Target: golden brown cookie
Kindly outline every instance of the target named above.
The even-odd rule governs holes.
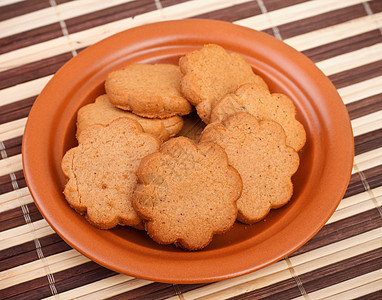
[[[153,135],[163,141],[167,140],[171,137],[176,135],[183,127],[183,119],[179,115],[164,119],[152,119],[141,117],[130,112],[122,110],[112,105],[109,100],[107,95],[101,95],[93,103],[86,105],[79,110],[77,116],[77,136],[79,136],[83,129],[95,124],[107,125],[112,122],[112,121],[122,117],[127,117],[136,120],[142,126],[144,131]]]
[[[286,132],[286,144],[298,151],[304,146],[306,139],[306,134],[303,125],[295,119],[296,112],[295,107],[291,99],[284,94],[276,93],[271,94],[268,90],[262,88],[255,84],[247,84],[240,87],[233,93],[227,95],[215,104],[212,110],[211,117],[211,122],[220,122],[228,116],[240,111],[247,112],[253,115],[259,120],[272,120],[280,124]]]
[[[267,89],[268,87],[262,78],[254,73],[249,63],[243,57],[236,53],[228,53],[220,46],[213,44],[207,44],[200,50],[193,51],[180,58],[179,63],[180,69],[183,75],[180,85],[181,93],[196,107],[198,114],[203,121],[208,124],[210,121],[211,110],[214,104],[228,93],[232,93],[241,85],[248,83],[255,83]]]
[[[242,182],[239,174],[234,168],[228,165],[227,155],[221,147],[212,143],[196,144],[184,136],[171,139],[163,144],[160,151],[147,156],[142,161],[137,173],[139,181],[134,193],[133,205],[140,217],[145,220],[145,227],[150,237],[160,244],[175,244],[189,250],[196,250],[204,248],[211,240],[214,234],[223,233],[230,229],[234,223],[237,215],[236,201],[240,196],[242,188]]]
[[[207,125],[201,135],[200,142],[215,142],[224,148],[228,156],[229,164],[236,168],[241,176],[243,183],[243,191],[241,197],[237,202],[238,212],[238,220],[244,223],[251,224],[263,219],[271,209],[280,207],[286,204],[291,198],[293,191],[293,186],[291,181],[291,177],[296,171],[299,165],[299,156],[293,148],[285,145],[285,133],[281,126],[277,123],[273,121],[257,121],[255,117],[248,113],[241,112],[230,116],[221,123],[214,123]]]
[[[160,146],[160,141],[149,134],[145,133],[137,121],[126,118],[114,120],[109,126],[95,125],[85,128],[78,137],[79,145],[69,150],[64,156],[62,162],[62,169],[68,180],[64,192],[67,201],[78,213],[85,214],[90,223],[101,229],[108,229],[118,225],[140,226],[141,221],[132,206],[131,199],[135,185],[137,181],[136,171],[142,158],[158,150]]]
[[[191,112],[192,108],[191,104],[180,94],[180,78],[181,74],[178,66],[167,64],[157,64],[153,65],[147,64],[134,64],[128,66],[124,69],[111,72],[108,76],[105,83],[105,89],[111,103],[119,108],[130,111],[140,116],[151,118],[168,118],[177,115],[185,115]]]

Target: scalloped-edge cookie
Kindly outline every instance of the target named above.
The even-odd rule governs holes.
[[[153,119],[141,117],[130,112],[122,110],[112,105],[109,100],[107,95],[101,95],[92,103],[86,105],[79,109],[77,116],[77,131],[76,136],[79,136],[83,129],[95,124],[106,125],[119,118],[124,117],[130,118],[136,120],[142,127],[145,132],[154,135],[162,141],[166,141],[171,137],[176,135],[183,127],[183,119],[179,115],[164,119]]]
[[[152,118],[168,118],[177,115],[185,115],[190,113],[192,109],[191,104],[184,98],[180,92],[180,81],[181,73],[178,66],[169,64],[132,64],[121,70],[117,70],[109,73],[105,83],[105,89],[111,103],[119,108],[130,111],[143,117]]]
[[[221,147],[213,143],[206,143],[196,144],[190,139],[183,137],[178,137],[171,139],[163,144],[160,151],[149,155],[143,159],[137,173],[139,181],[134,193],[133,205],[140,217],[144,220],[147,233],[152,239],[161,244],[173,244],[189,250],[198,250],[203,248],[211,242],[213,235],[228,231],[234,224],[237,214],[236,201],[240,196],[242,188],[242,182],[240,176],[236,170],[228,164],[227,155]]]
[[[107,126],[99,125],[93,125],[84,129],[78,137],[79,145],[67,151],[62,160],[62,169],[68,180],[64,190],[65,197],[71,207],[81,214],[85,214],[88,221],[95,226],[101,229],[109,229],[118,225],[128,225],[136,227],[142,226],[141,221],[132,206],[131,199],[137,180],[136,172],[143,157],[158,150],[160,146],[160,141],[149,134],[145,133],[137,121],[126,118],[121,118],[114,121]]]
[[[180,88],[183,95],[195,106],[199,116],[207,125],[210,121],[211,110],[214,104],[228,93],[232,93],[240,86],[247,83],[254,83],[259,85],[268,90],[267,85],[263,79],[254,73],[251,66],[243,57],[236,53],[229,53],[221,46],[214,44],[206,44],[202,49],[193,51],[180,58],[179,62],[179,66],[183,76],[180,83]]]
[[[228,156],[229,164],[238,170],[243,182],[243,189],[242,194],[237,202],[238,212],[238,220],[244,223],[251,224],[263,219],[271,209],[278,208],[286,204],[291,198],[293,191],[293,185],[290,177],[296,172],[299,165],[299,157],[296,151],[285,144],[285,133],[281,126],[277,123],[273,121],[259,121],[252,115],[248,113],[240,112],[227,118],[221,123],[214,123],[207,125],[201,135],[200,142],[214,142],[223,147]]]
[[[240,87],[233,93],[227,95],[214,105],[211,115],[211,122],[220,122],[228,116],[241,111],[249,113],[253,115],[259,120],[272,120],[280,124],[286,132],[286,144],[298,151],[303,147],[306,141],[306,133],[302,124],[295,119],[296,111],[293,101],[286,95],[279,93],[275,93],[271,94],[268,90],[262,88],[255,84],[247,84]]]

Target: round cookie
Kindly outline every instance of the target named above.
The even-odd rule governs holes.
[[[109,100],[107,95],[101,95],[93,103],[86,105],[79,109],[77,116],[77,131],[76,136],[79,136],[82,131],[89,126],[96,124],[107,125],[111,123],[112,121],[122,117],[130,118],[136,120],[142,127],[145,132],[154,135],[162,141],[166,141],[171,137],[176,135],[183,127],[183,119],[179,115],[164,119],[152,119],[141,117],[130,112],[122,110],[112,105]]]
[[[284,94],[276,93],[271,94],[269,91],[255,84],[247,84],[240,87],[233,93],[227,95],[214,105],[211,115],[211,122],[220,122],[228,116],[241,111],[247,112],[253,115],[259,120],[272,120],[280,124],[286,132],[286,144],[298,151],[303,147],[306,141],[306,134],[303,125],[295,119],[296,112],[295,107],[291,99]]]
[[[142,158],[158,150],[160,146],[160,141],[149,134],[145,133],[137,121],[126,118],[121,118],[114,121],[107,126],[95,125],[88,127],[82,131],[78,138],[79,145],[69,150],[62,159],[62,169],[68,180],[63,193],[71,207],[81,214],[85,214],[88,221],[95,226],[101,229],[108,229],[120,225],[127,225],[139,227],[141,221],[132,206],[131,199],[135,185],[137,181],[136,171]]]
[[[111,72],[108,76],[105,82],[105,88],[110,101],[113,105],[125,110],[131,111],[137,115],[149,118],[168,118],[177,115],[185,115],[191,112],[192,108],[191,104],[180,94],[180,79],[181,75],[179,67],[171,64],[134,64],[128,66],[124,69]]]
[[[226,232],[233,226],[237,215],[236,201],[240,196],[242,188],[242,182],[239,174],[234,168],[228,165],[227,155],[221,147],[213,143],[202,143],[197,145],[190,139],[183,137],[179,137],[171,139],[163,144],[160,151],[147,156],[142,161],[137,173],[139,181],[134,193],[133,205],[139,215],[145,222],[145,228],[150,237],[160,244],[173,244],[189,250],[200,250],[209,244],[214,234]]]
[[[228,156],[229,164],[238,170],[243,182],[243,189],[242,194],[237,202],[238,212],[238,220],[244,223],[251,224],[263,219],[271,209],[280,207],[286,204],[291,198],[293,191],[293,186],[291,181],[291,177],[296,171],[299,165],[299,157],[296,151],[292,148],[285,145],[285,133],[281,126],[277,123],[273,121],[257,121],[255,117],[248,113],[241,112],[230,116],[221,123],[214,123],[207,125],[201,135],[200,142],[215,142],[224,148]]]
[[[236,53],[228,53],[225,49],[218,45],[212,44],[207,44],[200,50],[193,51],[180,58],[179,62],[179,66],[183,76],[180,83],[180,88],[183,95],[195,106],[199,116],[207,125],[210,121],[211,110],[214,104],[228,93],[232,93],[240,86],[246,83],[255,83],[267,89],[268,87],[262,78],[254,73],[249,63],[243,57]]]

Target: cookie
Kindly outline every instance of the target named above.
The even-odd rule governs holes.
[[[127,66],[125,69],[111,72],[108,76],[105,82],[105,89],[111,103],[121,109],[131,111],[140,116],[150,118],[168,118],[177,115],[185,115],[191,112],[192,108],[191,104],[180,94],[180,79],[181,75],[179,67],[171,64],[135,64]]]
[[[164,119],[152,119],[141,117],[130,112],[122,110],[112,105],[109,100],[107,95],[101,95],[94,101],[96,102],[84,106],[78,111],[77,118],[77,136],[86,128],[91,125],[97,124],[106,125],[119,118],[126,117],[136,120],[142,127],[145,132],[154,135],[162,141],[168,140],[171,137],[176,135],[183,127],[183,119],[179,115]]]
[[[138,227],[141,221],[132,206],[131,199],[137,180],[136,171],[142,158],[151,153],[158,151],[161,143],[158,139],[144,132],[142,128],[137,121],[126,118],[121,118],[114,121],[107,126],[99,125],[93,125],[84,129],[78,137],[79,145],[69,150],[62,159],[62,169],[68,180],[63,193],[71,207],[81,214],[85,214],[88,221],[95,226],[101,229],[108,229],[120,225],[128,225]]]
[[[241,111],[247,112],[253,115],[259,120],[272,120],[280,124],[286,132],[286,144],[298,151],[303,147],[306,141],[306,134],[303,125],[295,119],[296,112],[295,107],[291,99],[286,95],[279,93],[275,93],[271,94],[268,90],[262,88],[255,84],[247,84],[240,87],[233,93],[227,95],[222,99],[216,103],[212,110],[211,117],[211,122],[220,122],[228,116]]]
[[[236,201],[240,196],[242,188],[242,182],[239,174],[234,168],[228,165],[227,155],[221,147],[212,143],[206,143],[196,144],[191,140],[185,137],[179,137],[171,139],[163,144],[160,151],[147,156],[142,161],[137,173],[139,181],[134,193],[133,205],[139,215],[145,222],[145,228],[149,236],[160,244],[173,244],[189,250],[200,250],[209,244],[214,234],[226,232],[233,226],[237,215]]]
[[[259,121],[252,115],[248,113],[240,112],[227,118],[221,123],[214,123],[207,125],[201,135],[200,142],[215,142],[224,148],[228,156],[229,164],[238,170],[243,182],[243,189],[242,194],[237,202],[238,212],[238,220],[247,224],[252,224],[264,218],[271,209],[278,208],[286,204],[291,198],[293,191],[293,187],[291,177],[296,171],[299,165],[299,157],[296,151],[285,144],[285,134],[283,128],[277,123],[273,121]]]
[[[183,95],[195,106],[199,116],[207,125],[210,121],[211,109],[215,103],[227,94],[233,92],[240,86],[246,83],[255,83],[267,89],[268,87],[262,78],[254,73],[249,63],[243,57],[236,53],[227,53],[225,49],[220,46],[213,44],[207,44],[200,50],[193,51],[180,58],[179,62],[179,66],[183,76],[180,83],[180,88]]]

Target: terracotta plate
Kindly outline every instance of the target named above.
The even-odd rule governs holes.
[[[161,282],[190,283],[216,281],[244,274],[266,266],[288,255],[309,240],[325,223],[334,211],[344,194],[350,177],[353,157],[353,138],[348,114],[336,90],[328,79],[305,56],[278,40],[266,34],[224,22],[205,20],[183,20],[151,24],[131,29],[112,36],[88,48],[72,59],[59,70],[44,89],[36,101],[29,116],[23,140],[23,158],[25,177],[34,200],[43,215],[57,233],[74,248],[101,265],[121,273]],[[172,246],[160,246],[153,242],[143,231],[122,227],[107,231],[98,230],[90,225],[69,207],[63,196],[65,180],[60,167],[61,159],[67,150],[76,145],[75,134],[76,111],[82,106],[95,100],[96,96],[104,93],[103,83],[109,72],[131,63],[154,63],[163,62],[177,64],[179,57],[207,43],[217,43],[230,51],[234,51],[246,57],[257,73],[264,77],[272,92],[281,92],[291,96],[298,110],[297,117],[303,124],[307,132],[307,143],[300,153],[301,163],[300,168],[293,178],[294,194],[289,204],[282,208],[271,212],[265,220],[251,226],[236,223],[232,230],[225,234],[216,236],[208,247],[199,252],[187,252]],[[198,120],[193,115],[187,118],[187,133],[192,135],[199,127],[191,125]]]

